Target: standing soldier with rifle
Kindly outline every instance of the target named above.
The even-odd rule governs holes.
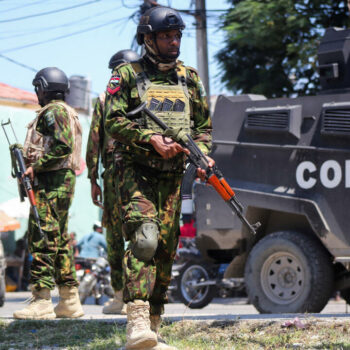
[[[32,180],[40,222],[39,227],[31,211],[30,215],[28,233],[29,249],[33,257],[31,268],[31,287],[33,296],[30,305],[21,310],[14,312],[14,317],[20,319],[52,319],[56,317],[65,317],[72,318],[81,317],[83,313],[78,294],[76,274],[73,260],[72,251],[69,246],[69,236],[67,232],[68,213],[73,197],[76,177],[74,171],[79,169],[80,161],[82,131],[76,111],[64,102],[65,95],[69,90],[69,81],[64,72],[54,67],[49,67],[41,70],[37,73],[33,81],[41,109],[37,113],[37,117],[29,124],[24,147],[24,156],[28,167],[24,174]],[[50,292],[55,286],[55,281],[58,286],[60,298],[58,305],[53,309]],[[45,240],[40,233],[40,226],[46,237]]]
[[[107,245],[108,259],[111,269],[111,280],[115,295],[113,299],[107,302],[103,308],[102,312],[106,314],[115,314],[126,313],[123,301],[123,273],[122,262],[124,255],[124,240],[122,234],[121,221],[117,203],[119,199],[115,192],[114,180],[114,160],[117,164],[118,153],[115,149],[114,140],[105,133],[104,126],[104,115],[105,93],[101,93],[96,102],[92,118],[86,153],[86,162],[88,169],[88,177],[91,182],[91,196],[94,204],[102,208],[103,212],[102,225],[107,229]],[[131,50],[121,50],[112,56],[109,62],[109,68],[113,70],[120,64],[139,60],[140,56],[135,52]],[[102,175],[103,179],[103,206],[101,202],[102,193],[101,189],[97,182],[99,161],[100,156],[105,170]]]
[[[127,305],[127,336],[126,349],[175,349],[163,343],[157,334],[167,298],[166,293],[171,277],[171,270],[178,242],[179,230],[179,219],[181,206],[180,189],[185,164],[184,159],[188,151],[179,144],[163,134],[163,130],[143,113],[134,115],[128,114],[143,102],[161,119],[172,128],[181,128],[191,135],[204,154],[208,154],[211,146],[211,124],[205,92],[201,81],[196,71],[177,60],[184,23],[178,12],[170,8],[158,6],[146,11],[140,20],[137,30],[137,43],[145,45],[146,55],[138,62],[119,66],[113,73],[107,88],[106,101],[106,131],[117,141],[121,159],[117,168],[115,176],[121,199],[121,215],[123,222],[123,233],[129,244],[124,257],[125,280],[124,301]],[[197,175],[204,179],[205,172],[198,170]],[[210,168],[214,165],[213,159],[207,158]]]

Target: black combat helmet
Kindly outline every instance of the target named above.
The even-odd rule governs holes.
[[[119,51],[110,58],[109,65],[109,69],[113,69],[119,65],[123,63],[126,63],[136,61],[140,59],[141,58],[135,51],[128,49],[124,50]]]
[[[61,70],[55,67],[46,67],[48,68],[41,69],[36,75],[32,83],[35,87],[36,91],[40,90],[45,93],[48,92],[58,92],[67,93],[69,90],[69,81],[65,73]]]
[[[186,27],[179,13],[175,10],[171,8],[167,7],[159,6],[155,6],[145,12],[140,19],[140,22],[137,28],[137,41],[139,45],[144,44],[144,34],[153,33],[161,31],[166,31],[176,29],[182,30]]]

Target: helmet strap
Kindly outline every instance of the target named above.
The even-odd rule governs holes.
[[[50,91],[46,92],[44,91],[41,95],[40,93],[38,94],[37,92],[37,96],[39,101],[40,106],[44,107],[46,105],[52,101],[53,100],[60,100],[65,101],[65,93],[63,92]]]
[[[156,38],[156,34],[154,31],[152,34],[152,39],[144,38],[144,42],[146,51],[146,55],[151,62],[155,64],[160,71],[167,71],[176,67],[176,62],[177,56],[176,58],[167,56],[165,55],[161,55],[157,44]]]

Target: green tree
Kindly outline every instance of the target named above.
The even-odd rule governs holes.
[[[274,97],[289,96],[294,94],[301,95],[314,94],[319,88],[319,78],[316,70],[317,50],[320,39],[327,27],[345,27],[349,24],[347,1],[319,0],[231,0],[232,7],[221,19],[221,27],[226,33],[225,47],[219,51],[216,57],[223,73],[221,78],[226,87],[236,93],[249,93],[262,94],[268,97]]]

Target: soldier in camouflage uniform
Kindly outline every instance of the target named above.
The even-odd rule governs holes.
[[[106,130],[118,143],[118,147],[121,157],[115,176],[116,183],[121,199],[121,209],[124,237],[130,242],[124,257],[125,282],[124,301],[127,305],[127,338],[126,349],[173,349],[156,337],[167,298],[166,293],[171,277],[171,270],[178,242],[180,208],[181,210],[180,187],[184,170],[184,152],[188,152],[173,140],[162,135],[162,130],[142,114],[131,119],[126,114],[145,101],[157,116],[173,128],[179,127],[192,134],[195,141],[206,155],[211,148],[211,123],[204,88],[196,71],[177,60],[182,30],[185,26],[178,12],[170,8],[158,6],[149,10],[141,17],[137,36],[139,44],[145,44],[146,54],[140,61],[120,66],[114,71],[107,88],[106,99]],[[197,170],[198,175],[203,178],[203,171]],[[214,162],[209,158],[210,167]]]
[[[14,318],[25,319],[51,319],[57,317],[65,317],[72,318],[81,317],[83,313],[78,294],[77,283],[72,251],[69,246],[69,237],[67,232],[68,212],[73,198],[76,178],[75,171],[79,169],[81,148],[81,138],[82,130],[76,112],[64,102],[65,94],[69,88],[69,82],[67,77],[60,69],[53,67],[48,67],[39,71],[34,78],[33,83],[41,108],[37,113],[37,117],[28,125],[28,131],[24,146],[24,154],[28,167],[26,173],[32,180],[40,219],[40,226],[47,239],[42,238],[37,223],[30,212],[28,232],[29,249],[33,257],[31,268],[31,285],[33,297],[30,304],[25,308],[14,313]],[[54,309],[51,301],[50,290],[54,289],[55,283],[59,286],[60,302]]]
[[[107,302],[103,308],[102,312],[106,314],[115,314],[126,313],[124,306],[122,293],[124,284],[123,281],[123,275],[122,260],[124,256],[124,241],[122,233],[120,216],[118,212],[118,204],[119,196],[116,195],[114,181],[114,162],[117,167],[118,154],[114,146],[114,140],[104,133],[104,113],[105,93],[101,93],[97,99],[92,117],[86,153],[86,161],[88,169],[88,177],[91,182],[91,194],[93,203],[103,209],[102,225],[106,227],[107,235],[107,243],[108,259],[111,269],[111,280],[115,295],[112,301]],[[140,56],[132,50],[121,50],[112,56],[109,62],[109,68],[113,70],[117,66],[123,63],[139,60]],[[99,161],[100,157],[105,170],[102,175],[103,179],[103,206],[101,202],[102,193],[101,189],[97,182]]]

